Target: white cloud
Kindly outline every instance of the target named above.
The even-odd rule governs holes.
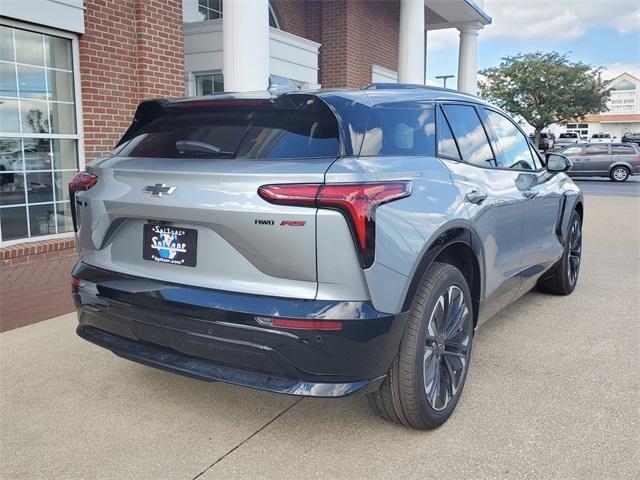
[[[431,52],[444,49],[453,45],[457,45],[459,37],[459,33],[457,29],[446,29],[442,30],[438,30],[428,31],[427,36],[427,50]]]
[[[602,76],[603,80],[608,80],[612,79],[625,72],[640,78],[640,63],[613,63],[604,66],[605,70],[602,72]]]
[[[527,39],[541,38],[562,40],[579,38],[585,35],[590,27],[601,27],[606,26],[615,27],[620,34],[627,35],[633,34],[640,29],[640,8],[637,0],[541,0],[534,2],[526,0],[486,0],[484,9],[494,20],[481,34],[482,38],[501,38]]]

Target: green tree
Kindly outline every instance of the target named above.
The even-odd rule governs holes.
[[[605,111],[609,94],[600,78],[601,67],[595,68],[581,62],[570,62],[567,56],[554,52],[547,53],[537,52],[507,57],[503,58],[499,66],[486,69],[480,72],[485,77],[479,83],[480,95],[500,106],[507,111],[523,118],[535,129],[535,145],[538,145],[540,134],[544,128],[552,124],[582,119],[585,115]]]

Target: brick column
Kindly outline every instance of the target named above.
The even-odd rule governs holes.
[[[85,0],[85,33],[79,39],[81,85],[85,139],[85,158],[89,161],[111,150],[129,125],[138,103],[143,99],[184,95],[184,64],[182,22],[182,0],[121,0],[117,1]]]

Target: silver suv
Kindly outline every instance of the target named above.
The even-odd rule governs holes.
[[[564,172],[572,165],[565,156],[549,153],[544,161],[517,125],[505,113],[475,97],[435,88],[372,85],[362,90],[274,94],[221,94],[193,99],[142,102],[130,127],[112,154],[93,162],[69,184],[75,210],[80,258],[71,280],[79,317],[78,335],[131,360],[208,381],[219,381],[287,394],[324,397],[366,393],[379,416],[417,428],[433,428],[445,422],[457,404],[467,375],[475,328],[536,285],[553,294],[567,295],[574,290],[580,269],[583,202],[580,191]]]

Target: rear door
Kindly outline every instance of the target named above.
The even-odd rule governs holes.
[[[118,148],[115,155],[97,163],[91,170],[100,179],[95,187],[78,197],[87,206],[80,208],[79,244],[82,260],[91,265],[143,277],[222,290],[307,299],[314,298],[317,290],[316,265],[316,209],[266,203],[256,192],[261,185],[284,183],[323,183],[325,172],[339,154],[338,122],[321,100],[305,95],[304,108],[276,108],[272,105],[196,103],[172,107]]]

